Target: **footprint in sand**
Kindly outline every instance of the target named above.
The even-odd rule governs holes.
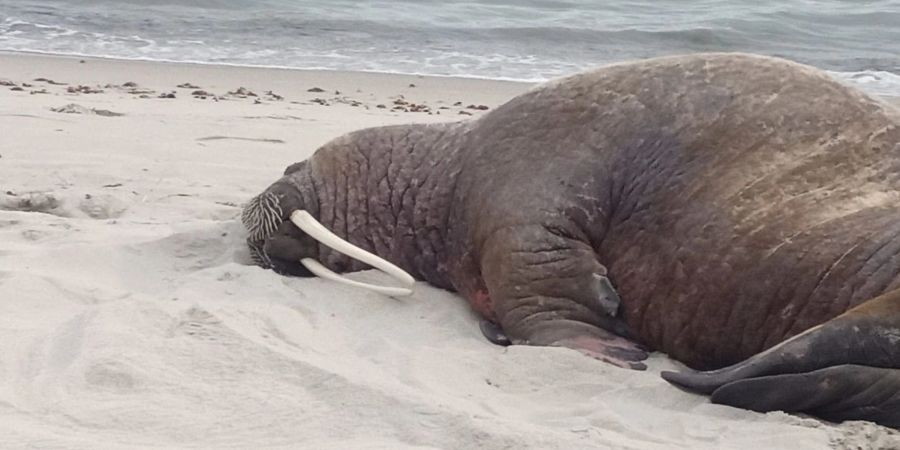
[[[32,192],[23,194],[12,195],[8,194],[0,198],[0,210],[43,213],[68,218],[77,217],[83,214],[94,219],[111,219],[120,217],[128,208],[128,203],[110,195],[95,195],[87,194],[79,201],[75,210],[67,206],[71,203],[70,199],[61,199],[52,193],[46,192]]]
[[[51,234],[42,230],[30,229],[22,230],[21,234],[24,239],[30,241],[38,241],[47,237]]]
[[[145,261],[165,261],[181,273],[188,273],[202,270],[234,262],[237,256],[244,254],[238,251],[244,247],[243,242],[245,235],[241,234],[242,229],[240,223],[234,219],[217,223],[189,225],[191,229],[185,229],[157,239],[141,242],[127,246],[131,251]]]
[[[61,202],[51,193],[35,192],[18,195],[12,195],[8,193],[0,199],[0,210],[43,213],[65,217],[69,217],[66,211],[61,208]]]
[[[79,203],[79,210],[86,214],[93,219],[112,219],[121,217],[128,208],[128,204],[121,200],[111,195],[91,195],[87,194]]]
[[[183,313],[179,321],[170,329],[169,337],[184,336],[188,336],[198,340],[215,341],[221,340],[224,336],[230,333],[222,324],[221,320],[207,310],[197,307],[192,307]]]
[[[129,368],[116,361],[103,361],[91,365],[85,372],[84,379],[88,386],[96,389],[124,393],[134,391],[139,383]]]
[[[115,117],[122,116],[125,114],[102,109],[89,108],[73,103],[51,109],[51,111],[59,113],[74,114],[95,115],[107,117]]]

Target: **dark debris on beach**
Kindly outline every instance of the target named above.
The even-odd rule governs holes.
[[[52,85],[67,85],[67,83],[59,82],[57,82],[51,79],[41,77],[33,80],[33,81],[38,82],[43,82]]]
[[[240,87],[234,91],[230,91],[227,93],[228,95],[240,98],[254,97],[258,97],[258,95],[252,91],[244,87]]]
[[[427,103],[407,100],[402,93],[390,98],[390,103],[371,103],[345,95],[339,90],[334,90],[334,95],[330,97],[316,97],[306,101],[291,101],[292,104],[313,104],[323,106],[330,106],[338,104],[367,109],[373,108],[387,110],[396,113],[425,113],[431,115],[439,115],[450,110],[457,110],[458,115],[473,116],[475,111],[486,111],[491,108],[487,105],[471,103],[466,105],[461,101],[452,102],[452,107],[443,105],[444,101],[437,101],[439,106],[432,106]],[[128,93],[142,99],[158,98],[163,99],[176,99],[178,94],[175,90],[159,92],[139,86],[137,82],[129,81],[120,84],[110,84],[93,86],[80,84],[70,85],[40,76],[33,81],[53,86],[66,86],[65,92],[71,94],[100,94],[108,90]],[[237,99],[252,99],[254,104],[264,104],[268,101],[284,101],[285,97],[268,89],[261,95],[243,86],[228,92],[223,96],[202,89],[191,83],[181,83],[176,88],[193,89],[190,94],[193,98],[203,100],[211,99],[215,101]],[[33,85],[23,82],[19,83],[6,79],[0,79],[0,86],[8,87],[13,91],[27,91],[31,94],[54,94],[45,88],[27,90]],[[121,114],[99,110],[90,110],[84,107],[82,111],[56,111],[115,116]],[[319,87],[310,87],[307,92],[323,93],[328,91]],[[410,83],[409,87],[416,87],[415,83]],[[357,88],[356,93],[363,92]]]
[[[75,86],[69,86],[66,91],[73,94],[96,94],[103,93],[104,90],[98,87],[93,87],[85,85],[79,85]]]

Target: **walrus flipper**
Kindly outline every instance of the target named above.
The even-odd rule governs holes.
[[[607,270],[597,259],[597,255],[589,244],[566,233],[561,233],[545,226],[536,224],[509,227],[492,235],[485,243],[482,251],[481,270],[500,326],[512,344],[566,347],[620,367],[642,370],[647,366],[641,362],[648,357],[647,349],[623,336],[630,335],[622,318],[610,316],[618,311],[619,298],[606,275]]]
[[[743,362],[718,370],[703,372],[662,372],[663,379],[685,389],[711,395],[712,402],[764,412],[769,411],[803,412],[830,420],[868,420],[892,427],[900,427],[900,316],[900,290],[894,290],[867,302],[826,323],[813,328]]]
[[[900,370],[847,364],[817,370],[807,373],[767,376],[736,381],[718,388],[711,396],[712,402],[763,412],[780,410],[806,413],[836,422],[847,420],[867,420],[895,428],[900,428]]]
[[[483,319],[480,323],[480,329],[484,337],[490,342],[496,345],[503,346],[507,346],[511,345],[511,342],[499,325],[487,319]]]

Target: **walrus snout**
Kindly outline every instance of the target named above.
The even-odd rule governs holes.
[[[311,272],[304,268],[300,262],[301,258],[318,257],[316,241],[291,224],[289,214],[293,211],[302,207],[300,196],[284,180],[280,180],[263,192],[250,200],[242,211],[241,220],[248,232],[247,243],[254,263],[265,268],[270,268],[281,274],[300,276],[312,276]]]
[[[269,268],[282,275],[310,277],[315,275],[300,262],[305,258],[317,258],[318,250],[318,242],[295,226],[290,220],[282,223],[274,233],[266,238],[261,247],[262,253],[266,256]]]

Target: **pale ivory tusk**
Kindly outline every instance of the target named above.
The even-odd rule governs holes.
[[[411,287],[416,282],[413,277],[395,265],[342,239],[323,226],[307,212],[303,210],[297,210],[291,213],[290,219],[300,229],[319,242],[333,249],[382,271],[394,278],[404,285]],[[392,292],[386,295],[410,295],[412,289],[384,287],[350,280],[331,271],[314,260],[306,258],[300,262],[316,275],[332,280],[365,288],[384,293]]]
[[[304,258],[300,261],[310,272],[319,277],[344,284],[358,287],[366,289],[393,297],[409,296],[414,292],[408,288],[383,286],[360,282],[346,278],[330,270],[314,259],[308,258]]]

